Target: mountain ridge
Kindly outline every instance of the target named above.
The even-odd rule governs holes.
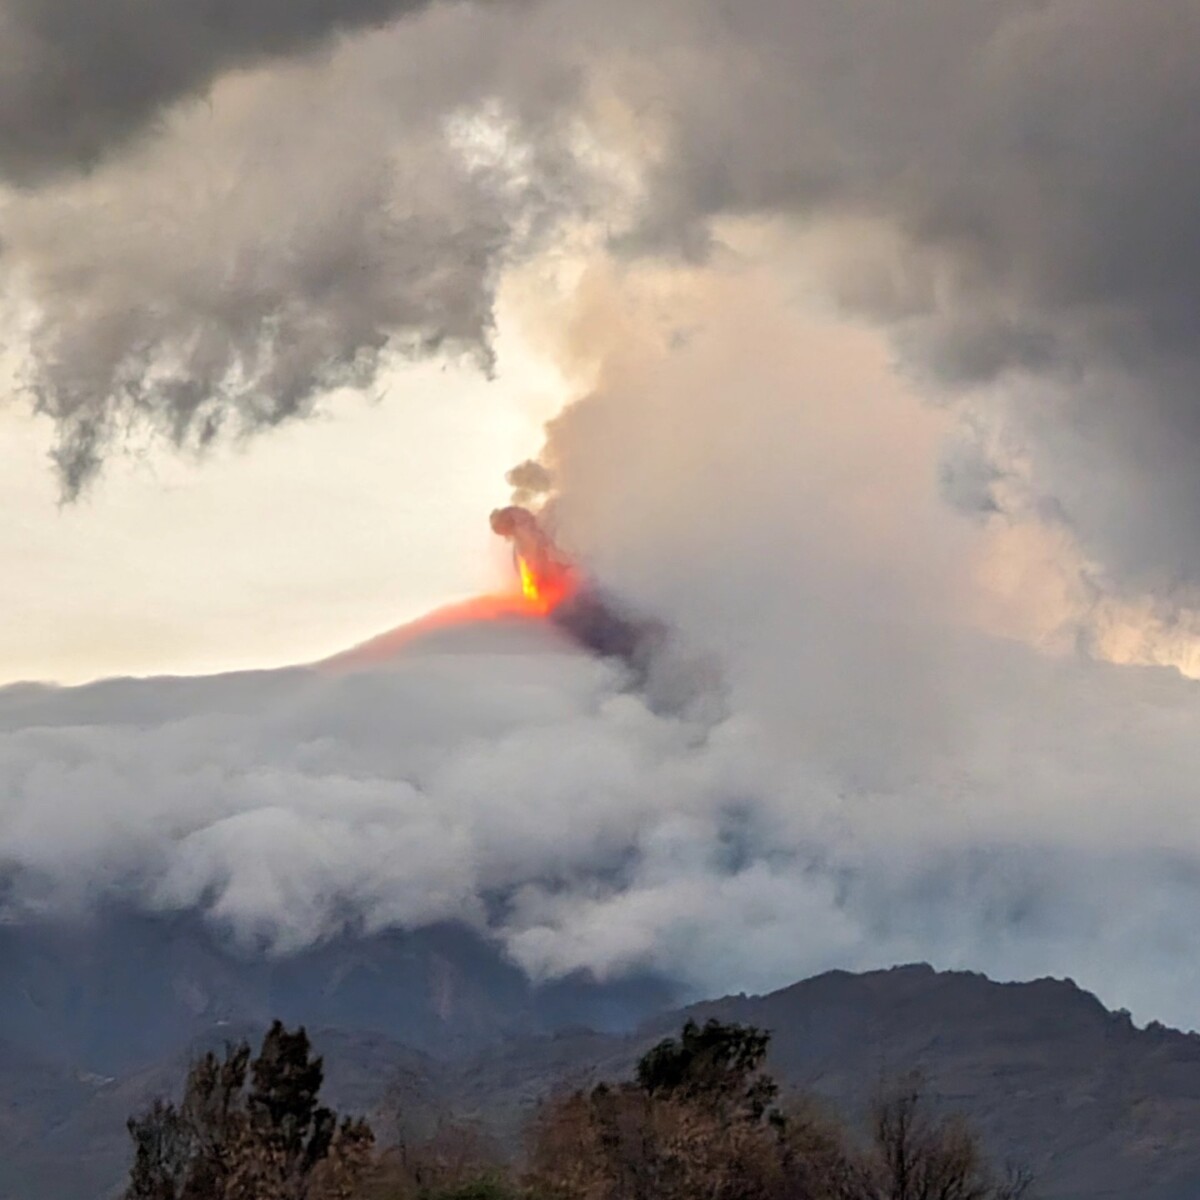
[[[628,1076],[640,1054],[687,1018],[733,1020],[771,1030],[768,1064],[787,1092],[809,1093],[852,1122],[860,1122],[880,1081],[917,1070],[933,1107],[962,1113],[977,1127],[989,1152],[1000,1161],[1020,1161],[1035,1172],[1040,1200],[1195,1200],[1200,1194],[1200,1036],[1153,1023],[1141,1028],[1068,979],[999,983],[975,972],[941,972],[924,963],[867,972],[830,971],[762,995],[733,994],[658,1013],[629,1030],[603,1032],[576,1025],[533,1034],[512,1026],[495,1028],[490,1041],[470,1052],[440,1043],[420,1021],[412,1027],[427,1043],[410,1045],[383,1033],[310,1022],[313,1040],[326,1062],[328,1099],[343,1111],[369,1112],[382,1138],[424,1135],[445,1118],[475,1123],[503,1144],[516,1145],[515,1132],[548,1093]],[[158,1094],[178,1094],[189,1057],[200,1049],[244,1036],[255,1042],[262,1027],[246,1021],[214,1026],[181,1042],[169,1056],[110,1080],[38,1062],[27,1050],[0,1050],[0,1200],[98,1200],[117,1191],[127,1158],[123,1118]]]

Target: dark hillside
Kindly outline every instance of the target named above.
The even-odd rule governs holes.
[[[785,1086],[817,1092],[851,1119],[859,1115],[881,1078],[919,1069],[936,1104],[962,1112],[976,1124],[995,1157],[1021,1160],[1036,1171],[1041,1200],[1196,1200],[1200,1195],[1200,1038],[1154,1025],[1142,1031],[1067,980],[1002,985],[971,973],[939,973],[924,965],[863,974],[829,973],[764,996],[733,996],[692,1006],[687,1012],[771,1029],[770,1067]],[[535,1036],[514,1030],[508,1021],[493,1025],[490,1044],[470,1055],[423,1020],[413,1022],[409,1046],[384,1034],[310,1023],[316,1045],[327,1061],[329,1098],[338,1108],[370,1113],[384,1140],[405,1129],[419,1135],[443,1117],[479,1121],[507,1144],[541,1097],[554,1089],[627,1075],[647,1045],[678,1030],[684,1011],[658,1017],[635,1034],[599,1033],[580,1028]],[[0,1045],[0,1200],[89,1200],[118,1185],[127,1159],[124,1118],[156,1094],[177,1092],[190,1055],[198,1046],[261,1033],[261,1023],[216,1026],[148,1066],[109,1080],[48,1063],[31,1052]],[[485,984],[463,994],[487,996]]]

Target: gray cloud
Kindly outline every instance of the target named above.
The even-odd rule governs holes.
[[[440,353],[490,362],[493,291],[500,271],[554,209],[551,138],[531,146],[520,170],[508,160],[503,142],[512,119],[479,110],[489,93],[488,73],[444,89],[438,73],[459,53],[456,75],[470,75],[477,46],[462,37],[465,10],[439,9],[427,17],[345,45],[330,56],[227,77],[214,87],[209,107],[182,106],[164,117],[160,136],[109,160],[88,175],[0,197],[9,297],[7,312],[26,387],[60,432],[55,456],[67,497],[75,496],[93,476],[113,441],[139,440],[147,430],[193,450],[311,413],[322,394],[339,386],[370,387],[389,358]]]
[[[156,132],[90,185],[39,193],[4,219],[7,268],[36,314],[27,371],[39,405],[59,422],[68,493],[93,472],[115,432],[148,424],[188,444],[307,412],[324,389],[341,382],[368,385],[387,353],[445,348],[486,356],[495,280],[564,214],[601,221],[628,254],[704,253],[728,216],[781,220],[825,238],[825,288],[845,310],[887,327],[907,367],[935,397],[983,404],[1034,464],[1032,504],[1055,507],[1120,590],[1194,584],[1200,493],[1193,484],[1200,364],[1194,347],[1200,248],[1192,215],[1200,201],[1200,98],[1193,68],[1200,18],[1190,0],[1135,6],[1116,0],[927,0],[899,9],[880,0],[851,6],[756,0],[731,8],[679,0],[600,15],[581,0],[429,10],[394,28],[343,40],[327,59],[277,63],[244,88],[222,72],[252,47],[282,52],[339,22],[374,21],[393,10],[378,0],[363,6],[244,6],[215,43],[150,29],[120,46],[196,44],[194,69],[162,57],[163,78],[219,77],[211,98],[215,130],[196,112],[155,99]],[[623,151],[639,178],[630,200],[585,152],[616,106],[627,115]],[[467,151],[446,144],[446,118],[491,107],[508,133]],[[18,31],[57,19],[55,6],[10,7]],[[194,20],[195,5],[166,5],[161,21]],[[125,75],[96,68],[108,87]]]
[[[635,80],[666,109],[671,148],[657,161],[640,244],[690,244],[716,213],[779,216],[827,226],[836,245],[826,283],[844,306],[889,328],[910,369],[943,398],[989,387],[987,402],[1029,446],[1039,488],[1059,501],[1066,519],[1121,584],[1158,587],[1196,582],[1200,494],[1194,484],[1198,438],[1200,237],[1193,216],[1200,201],[1200,83],[1191,65],[1200,46],[1200,12],[1187,0],[1138,7],[1116,0],[998,0],[965,6],[946,0],[910,4],[782,4],[763,0],[677,27],[685,41],[660,67]],[[1112,488],[1123,500],[1115,520],[1106,494]]]
[[[152,124],[168,104],[188,95],[201,95],[214,78],[231,69],[245,67],[270,56],[301,53],[321,44],[337,33],[380,23],[424,6],[425,0],[209,0],[168,0],[148,5],[129,0],[4,0],[0,7],[0,38],[6,48],[4,66],[0,70],[0,175],[27,183],[59,170],[92,165],[108,152]]]

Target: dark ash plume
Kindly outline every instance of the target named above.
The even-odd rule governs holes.
[[[534,513],[518,504],[492,511],[490,522],[494,532],[512,543],[515,558],[523,559],[553,599],[548,612],[550,620],[580,645],[597,655],[621,660],[640,677],[645,677],[654,658],[667,642],[667,627],[661,623],[636,617],[624,611],[619,601],[581,573],[560,549]]]
[[[514,558],[524,559],[540,582],[556,592],[562,587],[571,587],[572,567],[533,512],[519,505],[511,505],[491,512],[490,523],[493,532],[509,541],[513,547]]]
[[[548,494],[553,488],[553,479],[548,469],[536,460],[526,460],[509,470],[505,477],[506,481],[514,490],[513,498],[515,504],[523,506]]]
[[[668,639],[668,627],[663,623],[633,616],[624,610],[614,596],[587,583],[552,611],[551,620],[580,644],[598,655],[620,659],[640,675],[646,672],[656,654],[663,649]]]

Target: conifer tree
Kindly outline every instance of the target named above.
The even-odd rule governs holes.
[[[336,1200],[350,1196],[370,1161],[373,1138],[367,1123],[347,1118],[339,1124],[336,1113],[318,1102],[324,1071],[303,1027],[291,1033],[277,1020],[264,1039],[259,1055],[253,1061],[247,1043],[227,1047],[223,1060],[210,1051],[191,1065],[180,1106],[158,1100],[144,1114],[128,1122],[135,1153],[125,1200]]]

